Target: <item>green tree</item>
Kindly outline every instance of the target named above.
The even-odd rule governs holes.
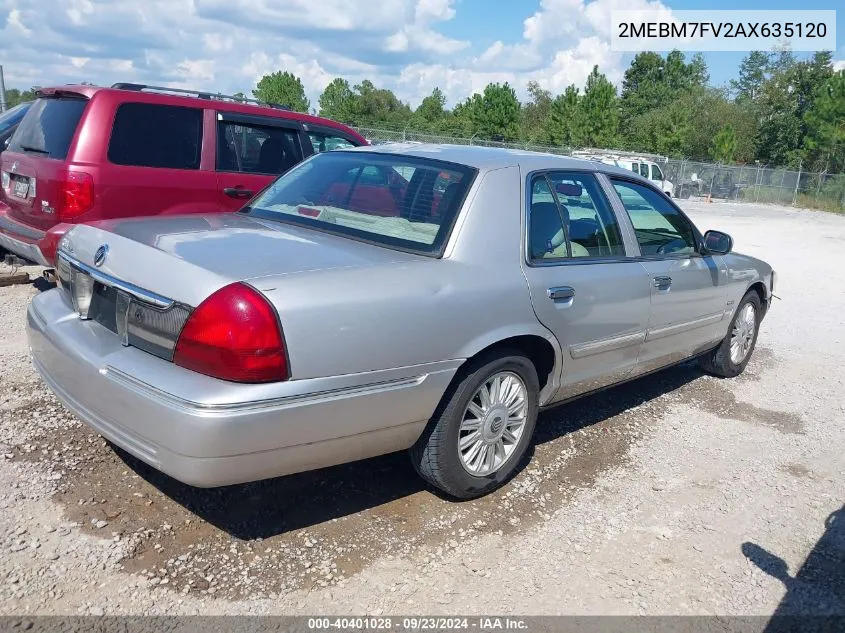
[[[817,169],[827,172],[836,172],[845,170],[845,70],[841,70],[832,76],[819,88],[812,106],[804,116],[808,131],[805,145]]]
[[[620,101],[620,118],[623,124],[623,128],[627,129],[635,117],[641,116],[652,110],[661,108],[675,102],[690,92],[703,88],[709,79],[706,63],[700,54],[694,55],[688,63],[683,53],[673,50],[664,58],[655,52],[644,52],[636,54],[624,76]]]
[[[580,114],[579,119],[578,139],[582,144],[593,147],[609,148],[616,144],[619,121],[616,87],[599,70],[595,65],[587,80],[584,94],[579,103]]]
[[[551,142],[549,131],[549,123],[551,112],[552,96],[550,92],[541,88],[537,81],[529,81],[527,88],[530,99],[522,108],[521,138],[534,143],[546,144]]]
[[[737,143],[735,133],[730,123],[724,125],[720,131],[716,135],[713,140],[710,153],[713,160],[719,163],[731,163],[734,159]]]
[[[737,102],[744,103],[753,102],[758,99],[770,65],[770,55],[761,51],[753,51],[742,60],[739,71],[739,76],[737,80],[731,80],[730,84],[731,90],[735,93]]]
[[[348,81],[339,77],[332,80],[326,87],[319,98],[319,115],[343,122],[348,122],[352,121],[354,115],[355,107],[354,101],[355,95],[349,85]]]
[[[486,86],[480,100],[473,103],[471,114],[474,129],[476,133],[485,138],[491,138],[500,136],[506,139],[516,139],[518,135],[518,125],[520,113],[520,104],[512,87],[508,84],[491,83]]]
[[[762,161],[775,165],[795,166],[804,159],[807,151],[803,146],[808,131],[805,116],[812,108],[819,89],[833,74],[831,53],[827,52],[816,53],[810,60],[796,61],[790,51],[782,51],[772,56],[771,76],[763,85],[760,98],[760,127],[758,137],[758,155]]]
[[[451,125],[445,130],[462,136],[470,136],[476,134],[474,113],[482,107],[482,97],[477,93],[475,93],[454,107],[450,121]]]
[[[388,89],[378,88],[369,80],[365,80],[354,87],[353,114],[352,121],[359,125],[372,125],[405,126],[411,115],[411,110],[409,106],[401,101]]]
[[[658,54],[653,52],[642,52],[636,54],[629,67],[624,74],[620,102],[620,112],[623,121],[628,122],[652,109],[659,108],[663,103],[666,90],[663,80],[664,59]]]
[[[445,112],[446,97],[438,87],[435,87],[431,94],[424,98],[414,113],[416,117],[420,122],[428,124],[435,124],[444,116]]]
[[[35,93],[39,88],[34,87],[29,90],[23,91],[16,89],[6,89],[5,94],[7,108],[11,108],[24,102],[35,100]]]
[[[253,91],[255,98],[263,102],[284,105],[297,112],[308,112],[310,107],[309,101],[306,97],[303,85],[300,79],[288,71],[284,72],[278,71],[262,77]]]
[[[571,147],[576,144],[577,132],[580,124],[579,119],[580,114],[579,107],[579,89],[572,83],[565,89],[564,93],[555,97],[550,106],[550,115],[548,125],[548,135],[553,144]]]
[[[711,88],[694,91],[678,101],[678,107],[684,108],[688,115],[688,125],[680,155],[700,160],[709,160],[711,147],[715,136],[728,124],[732,127],[736,141],[736,147],[732,160],[742,162],[750,162],[754,160],[756,151],[756,140],[759,123],[757,109],[744,102],[740,104],[729,98],[728,90]]]

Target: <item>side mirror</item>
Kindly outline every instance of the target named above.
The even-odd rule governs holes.
[[[733,242],[731,236],[720,231],[712,230],[708,230],[704,235],[703,241],[705,250],[711,254],[723,255],[728,253],[732,250]]]

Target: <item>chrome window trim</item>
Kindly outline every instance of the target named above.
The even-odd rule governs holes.
[[[105,285],[119,289],[135,298],[161,309],[168,309],[176,303],[175,301],[109,275],[97,269],[87,265],[72,257],[60,249],[56,255],[70,265],[89,275],[96,281]]]

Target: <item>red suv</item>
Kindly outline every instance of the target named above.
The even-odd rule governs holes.
[[[351,128],[327,119],[293,112],[283,107],[240,98],[132,84],[116,84],[110,88],[79,85],[42,89],[0,157],[0,247],[43,265],[52,265],[58,240],[73,224],[120,217],[234,211],[279,175],[313,153],[368,143]]]

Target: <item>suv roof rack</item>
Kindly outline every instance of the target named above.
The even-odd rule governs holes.
[[[292,110],[286,105],[266,102],[242,96],[228,95],[220,93],[213,93],[195,90],[189,90],[125,82],[119,82],[112,85],[111,88],[115,89],[137,91],[146,91],[166,93],[171,93],[209,100],[229,101],[239,103],[246,103],[271,107],[276,109],[285,110]]]

